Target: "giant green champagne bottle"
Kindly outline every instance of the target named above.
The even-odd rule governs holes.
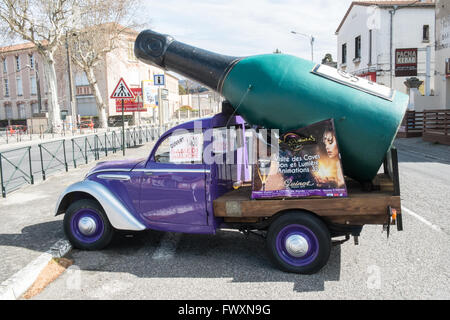
[[[362,182],[372,180],[380,167],[387,152],[392,144],[408,104],[408,96],[402,93],[325,65],[317,64],[294,56],[282,54],[267,54],[244,57],[235,57],[218,54],[176,41],[172,37],[149,30],[144,30],[138,36],[135,43],[135,54],[138,59],[181,74],[214,89],[224,96],[248,123],[274,129],[278,128],[282,132],[303,127],[330,118],[334,118],[337,138],[339,144],[344,173],[348,176]]]

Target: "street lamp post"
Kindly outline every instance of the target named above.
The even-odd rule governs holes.
[[[292,34],[295,34],[300,35],[306,37],[310,40],[311,52],[311,59],[313,62],[314,58],[314,43],[315,39],[314,36],[294,31],[291,31]]]

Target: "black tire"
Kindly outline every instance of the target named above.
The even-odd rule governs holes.
[[[114,233],[114,229],[111,225],[102,207],[95,201],[91,199],[84,199],[73,202],[67,209],[64,218],[64,231],[66,236],[75,248],[86,250],[99,250],[105,248],[112,240]],[[83,218],[83,213],[87,213],[91,218],[97,222],[96,225],[94,236],[85,236],[81,234],[75,219],[80,219],[80,214]]]
[[[269,228],[267,235],[266,242],[269,258],[274,265],[283,271],[302,274],[312,274],[318,272],[328,261],[331,250],[331,239],[329,231],[327,227],[319,218],[308,212],[300,211],[291,211],[281,215],[273,221]],[[296,248],[296,252],[297,258],[289,254],[295,250],[287,248],[288,239],[293,239],[292,236],[296,236],[299,239],[298,235],[302,235],[300,243],[307,244]],[[297,256],[303,254],[302,257]]]

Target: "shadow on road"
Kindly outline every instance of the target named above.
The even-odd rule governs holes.
[[[246,237],[239,233],[228,231],[220,231],[215,235],[171,234],[176,236],[177,240],[172,250],[164,251],[164,240],[167,233],[156,231],[146,231],[132,234],[118,233],[111,244],[102,251],[84,251],[73,249],[69,256],[81,270],[117,273],[129,273],[141,278],[229,278],[235,283],[285,282],[293,284],[293,290],[297,292],[312,292],[323,291],[325,282],[330,281],[340,281],[341,254],[340,246],[333,247],[328,264],[319,272],[313,275],[301,275],[282,272],[270,263],[267,256],[265,246],[265,240],[257,236],[253,235]],[[40,252],[45,252],[57,241],[64,237],[62,220],[33,225],[26,227],[18,234],[0,234],[0,245],[7,251],[8,247],[17,248],[23,248]],[[29,253],[25,250],[24,255]]]
[[[43,252],[47,251],[55,242],[64,237],[62,221],[54,221],[28,226],[22,229],[21,233],[17,234],[0,234],[0,246],[25,248],[31,250]]]
[[[329,262],[319,273],[312,275],[301,275],[282,272],[271,265],[266,255],[265,242],[262,238],[255,236],[246,237],[238,233],[221,231],[214,235],[196,235],[186,234],[180,235],[176,247],[176,251],[171,254],[155,257],[155,252],[159,250],[165,234],[157,231],[147,231],[136,234],[131,238],[122,235],[116,237],[109,247],[101,251],[93,252],[73,250],[70,257],[74,259],[74,264],[82,270],[118,273],[126,272],[141,278],[231,278],[233,282],[241,283],[252,282],[258,283],[265,282],[284,282],[293,283],[293,290],[297,292],[312,292],[323,291],[325,282],[330,281],[338,281],[340,277],[341,251],[339,246],[333,247]]]

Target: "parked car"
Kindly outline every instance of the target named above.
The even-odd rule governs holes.
[[[91,120],[84,120],[86,121],[81,121],[79,125],[79,127],[80,129],[87,128],[93,129],[94,127],[94,122]]]

